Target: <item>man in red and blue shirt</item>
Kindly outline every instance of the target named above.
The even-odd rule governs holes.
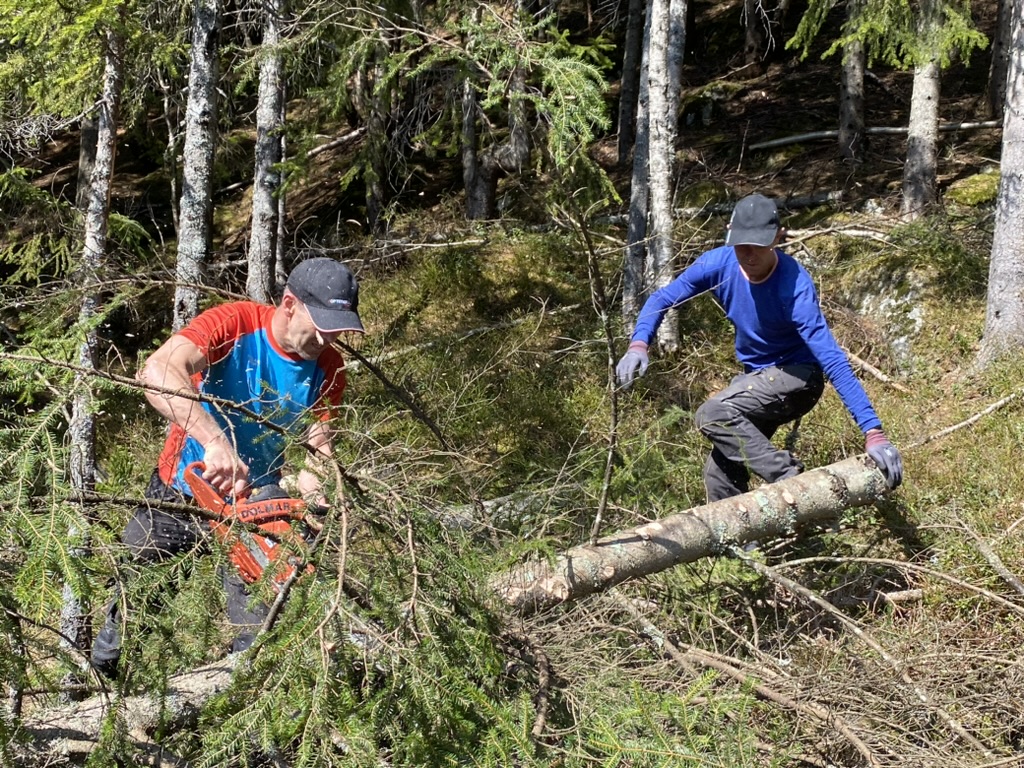
[[[348,267],[330,258],[312,258],[298,264],[290,274],[280,305],[270,306],[249,302],[234,302],[207,309],[155,351],[138,374],[148,401],[170,424],[170,431],[146,493],[148,499],[190,501],[190,492],[183,479],[184,468],[194,461],[204,462],[203,478],[227,498],[246,498],[252,489],[279,483],[289,442],[297,437],[312,451],[306,465],[297,476],[300,495],[315,503],[320,501],[320,475],[314,471],[318,457],[331,457],[331,419],[340,404],[346,383],[344,360],[332,344],[343,332],[364,332],[358,313],[358,283]],[[205,533],[195,519],[146,506],[138,508],[122,533],[122,540],[135,560],[152,563],[204,545]],[[232,645],[235,652],[250,646],[267,606],[250,607],[248,591],[237,573],[225,571],[228,617],[239,630]],[[119,598],[109,605],[105,623],[92,648],[92,664],[110,677],[116,672],[121,646]]]
[[[784,236],[774,201],[761,195],[750,195],[736,204],[724,245],[701,255],[672,282],[651,295],[639,312],[629,348],[616,367],[619,385],[630,386],[635,374],[644,375],[648,365],[648,347],[667,311],[702,293],[712,292],[735,329],[735,353],[745,370],[695,412],[695,424],[713,445],[703,472],[709,502],[747,492],[751,472],[771,483],[800,473],[804,467],[793,454],[772,444],[771,437],[781,425],[799,418],[811,410],[822,395],[825,379],[831,381],[846,408],[865,435],[866,451],[883,472],[891,489],[902,483],[902,457],[886,436],[866,393],[833,336],[822,313],[813,281],[804,267],[778,247]]]

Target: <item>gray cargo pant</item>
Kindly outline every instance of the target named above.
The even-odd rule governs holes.
[[[821,368],[813,363],[767,368],[738,375],[727,386],[699,407],[695,415],[695,425],[711,442],[713,447],[704,469],[704,479],[709,503],[749,491],[750,471],[770,483],[798,474],[804,467],[788,450],[778,449],[770,439],[780,426],[801,417],[810,411],[819,400],[824,388],[824,376]]]
[[[135,564],[156,563],[181,553],[193,550],[205,551],[207,530],[195,518],[140,505],[126,525],[121,538]],[[228,617],[235,630],[231,651],[239,652],[249,647],[269,610],[266,604],[249,605],[251,599],[247,586],[234,567],[226,567],[221,571]],[[106,607],[104,623],[92,646],[91,663],[99,671],[109,677],[115,676],[121,653],[122,591],[119,583],[115,588],[113,598]],[[145,498],[180,503],[192,503],[191,499],[166,486],[155,471],[145,492]],[[163,596],[151,594],[146,599],[151,608],[159,609]]]

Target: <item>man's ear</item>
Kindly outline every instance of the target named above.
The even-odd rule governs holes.
[[[298,299],[286,288],[281,299],[280,307],[285,310],[286,310],[289,315],[294,312],[298,304]]]
[[[786,241],[786,237],[788,233],[784,227],[780,227],[777,232],[773,246],[781,245]]]

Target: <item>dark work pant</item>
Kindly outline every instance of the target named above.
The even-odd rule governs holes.
[[[824,388],[824,378],[821,368],[816,365],[806,364],[768,368],[736,376],[729,385],[700,406],[695,415],[696,427],[711,441],[713,448],[703,470],[708,502],[724,499],[748,491],[751,471],[770,483],[798,474],[804,467],[789,451],[777,448],[770,440],[779,427],[808,413],[819,400]]]
[[[159,562],[179,554],[195,550],[200,553],[206,550],[206,527],[194,518],[140,505],[126,525],[122,535],[122,541],[130,554],[132,563],[142,565]],[[227,566],[221,574],[227,598],[227,612],[229,620],[237,628],[231,649],[236,652],[243,650],[251,644],[269,609],[264,603],[249,608],[250,595],[245,584],[235,569]],[[115,669],[121,653],[121,611],[122,591],[120,585],[116,585],[113,598],[107,607],[104,623],[93,644],[91,657],[93,665],[109,673]],[[155,471],[144,494],[149,499],[191,504],[191,499],[164,485]],[[159,594],[146,598],[149,605],[159,609],[161,600]]]

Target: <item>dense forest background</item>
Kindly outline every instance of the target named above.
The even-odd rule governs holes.
[[[0,2],[0,607],[0,667],[7,689],[0,715],[0,765],[183,766],[1007,766],[1024,764],[1022,507],[1020,314],[1012,306],[1019,177],[1021,14],[1018,2],[773,2],[421,4],[50,2]],[[730,327],[710,298],[697,298],[666,323],[649,374],[627,393],[615,389],[610,367],[625,348],[637,302],[667,276],[721,240],[733,201],[757,191],[780,201],[791,251],[815,276],[824,309],[907,464],[905,486],[816,525],[795,527],[751,554],[732,548],[537,612],[522,611],[502,595],[503,574],[552,562],[570,548],[703,505],[704,441],[692,426],[692,411],[736,372]],[[343,259],[359,275],[366,336],[341,339],[350,370],[325,529],[307,556],[316,573],[296,581],[252,652],[232,659],[220,587],[223,551],[137,570],[126,561],[118,537],[153,468],[165,431],[133,379],[141,360],[200,308],[245,296],[272,301],[292,264],[313,254]],[[859,457],[864,441],[832,390],[786,439],[811,469]],[[84,651],[115,574],[132,580],[125,666],[115,684],[91,674]],[[859,129],[843,108],[854,54],[864,57]],[[916,95],[936,108],[931,121],[913,106]],[[148,594],[169,595],[163,611],[149,610]],[[1008,66],[1010,88],[992,90]]]

